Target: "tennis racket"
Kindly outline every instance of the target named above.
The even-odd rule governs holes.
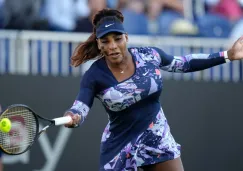
[[[48,119],[40,116],[35,113],[32,109],[25,105],[21,104],[15,104],[10,106],[4,111],[2,113],[0,116],[0,120],[4,118],[8,118],[11,122],[11,130],[7,133],[0,131],[0,147],[4,153],[11,155],[18,155],[23,153],[29,150],[34,143],[39,138],[41,134],[47,130],[49,128],[54,126],[63,125],[68,123],[73,119],[69,116],[61,117],[52,119]],[[48,123],[45,127],[40,130],[39,120],[40,121],[41,120],[45,121]]]

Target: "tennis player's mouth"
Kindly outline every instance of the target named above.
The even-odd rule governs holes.
[[[120,53],[112,53],[108,55],[113,58],[118,58],[120,55]]]

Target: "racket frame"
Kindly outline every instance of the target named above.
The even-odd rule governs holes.
[[[10,153],[5,150],[4,151],[4,147],[3,149],[0,143],[0,149],[5,153],[9,155],[18,155],[22,154],[31,149],[32,146],[37,139],[38,141],[38,139],[42,133],[46,131],[48,127],[55,126],[55,120],[48,119],[39,115],[33,110],[28,106],[23,104],[14,104],[9,106],[8,105],[7,109],[2,112],[0,116],[7,112],[9,110],[15,107],[23,107],[27,109],[32,112],[33,115],[35,119],[36,123],[36,128],[35,137],[34,137],[32,142],[30,143],[26,149],[19,153]],[[42,129],[40,131],[40,124],[39,119],[41,119],[45,121],[50,122],[49,124]]]

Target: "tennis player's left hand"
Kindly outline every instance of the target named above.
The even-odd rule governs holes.
[[[233,45],[231,49],[229,50],[228,51],[228,56],[229,60],[233,61],[234,60],[238,60],[243,59],[243,36],[241,36]]]

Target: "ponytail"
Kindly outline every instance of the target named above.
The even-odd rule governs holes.
[[[75,50],[71,58],[71,65],[75,67],[76,67],[83,63],[95,58],[100,54],[100,49],[99,51],[96,39],[96,36],[94,32],[93,32],[89,38],[84,42],[80,43],[75,49]]]

